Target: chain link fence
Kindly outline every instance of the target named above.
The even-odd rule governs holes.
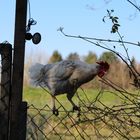
[[[67,109],[65,104],[60,103],[57,99],[59,114],[58,116],[53,115],[50,105],[51,103],[45,104],[43,108],[39,108],[32,104],[28,106],[27,134],[27,140],[82,140],[80,139],[87,140],[140,140],[140,97],[139,90],[133,92],[129,92],[116,85],[108,79],[102,79],[102,83],[109,84],[114,87],[115,91],[102,89],[99,91],[95,98],[91,100],[83,90],[82,91],[84,98],[77,92],[75,96],[76,96],[79,101],[80,111],[72,111]],[[108,100],[114,100],[109,103],[106,98],[107,93],[111,99]],[[43,90],[46,92],[46,89]]]
[[[9,128],[10,112],[10,101],[11,85],[11,75],[12,53],[12,46],[10,44],[6,43],[2,43],[1,45],[0,43],[0,57],[1,55],[0,60],[0,138],[1,140],[5,140],[8,139]]]
[[[82,89],[82,97],[78,91],[75,95],[79,103],[80,111],[75,111],[69,110],[66,106],[67,102],[62,103],[57,99],[56,101],[59,112],[59,116],[55,116],[52,112],[49,101],[44,106],[40,108],[33,104],[28,104],[28,109],[26,102],[23,102],[21,109],[21,118],[19,123],[22,129],[24,124],[27,116],[27,121],[26,125],[28,130],[19,129],[19,135],[24,139],[26,130],[26,139],[29,140],[82,140],[80,139],[87,140],[140,140],[140,106],[139,73],[136,80],[134,80],[134,84],[136,88],[132,91],[124,89],[116,84],[112,81],[106,78],[101,79],[101,83],[109,86],[110,88],[108,90],[101,86],[102,87],[92,99],[87,96],[87,93]],[[6,43],[4,44],[0,44],[0,55],[1,53],[0,64],[0,140],[6,140],[9,138],[10,124],[11,119],[10,114],[11,84],[12,50],[12,46]],[[49,94],[46,89],[42,87],[47,94]],[[107,102],[108,100],[112,100],[111,102]],[[26,108],[28,112],[26,115]]]

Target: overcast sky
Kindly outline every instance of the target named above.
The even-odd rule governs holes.
[[[30,41],[26,42],[26,56],[28,56],[32,53],[37,54],[41,53],[47,60],[54,50],[58,50],[62,55],[64,59],[69,53],[73,52],[77,52],[80,56],[86,55],[89,51],[93,51],[99,55],[105,50],[91,44],[83,41],[79,39],[69,38],[66,37],[56,30],[60,27],[64,27],[64,32],[68,34],[74,35],[78,35],[91,37],[111,39],[115,39],[118,40],[118,35],[110,33],[111,27],[111,23],[108,19],[104,24],[101,19],[107,14],[106,10],[109,9],[109,10],[114,9],[114,15],[119,17],[119,22],[121,26],[119,30],[122,36],[124,36],[124,40],[135,42],[140,42],[140,31],[139,27],[140,21],[140,12],[136,11],[136,9],[125,0],[30,0],[31,14],[32,18],[37,21],[37,24],[32,27],[30,32],[33,34],[37,32],[41,33],[42,37],[42,41],[39,45],[35,45]],[[13,44],[14,36],[15,9],[15,0],[1,0],[0,19],[1,19],[0,26],[0,43],[6,40],[12,44]],[[127,46],[130,56],[134,56],[140,63],[140,47],[134,46]],[[117,46],[120,52],[124,53],[123,49],[121,49],[121,46]],[[137,0],[137,2],[140,6],[140,0]],[[28,21],[29,16],[27,16]]]

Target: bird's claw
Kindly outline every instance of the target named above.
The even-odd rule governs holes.
[[[52,111],[55,116],[58,116],[59,114],[59,113],[58,109],[53,109]]]
[[[80,111],[80,107],[76,106],[73,106],[73,111],[76,111],[74,110],[79,111]]]

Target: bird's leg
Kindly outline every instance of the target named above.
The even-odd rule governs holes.
[[[70,93],[72,94],[68,93],[67,96],[68,100],[69,100],[73,107],[73,111],[76,110],[80,111],[80,108],[76,105],[75,104],[72,100],[72,98],[74,94],[75,93]]]
[[[54,115],[58,116],[59,114],[58,109],[56,109],[55,102],[55,97],[56,96],[52,95],[52,107],[53,105],[52,111]]]

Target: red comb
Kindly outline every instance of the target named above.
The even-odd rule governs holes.
[[[100,65],[102,65],[107,71],[109,68],[109,64],[105,61],[106,62],[102,61],[98,61],[100,62],[95,62]]]

